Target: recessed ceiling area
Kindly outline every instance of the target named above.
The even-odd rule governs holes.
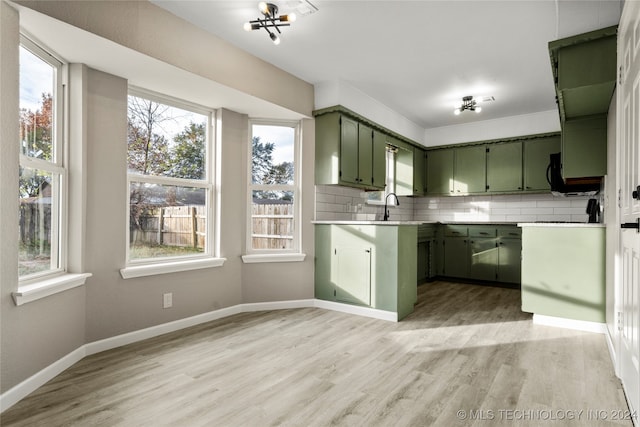
[[[425,129],[548,111],[556,108],[555,95],[547,46],[549,41],[617,24],[621,13],[621,2],[617,0],[587,1],[573,0],[499,1],[352,1],[310,0],[319,9],[314,13],[300,16],[291,26],[282,29],[281,43],[276,47],[264,31],[243,31],[243,24],[259,16],[257,1],[174,1],[154,0],[153,3],[270,63],[314,85],[342,81]],[[485,106],[479,115],[468,111],[454,116],[454,109],[466,95],[495,97],[495,101]],[[295,11],[294,3],[284,0],[276,3],[283,14]]]

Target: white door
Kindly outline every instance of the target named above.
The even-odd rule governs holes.
[[[640,224],[640,157],[640,1],[626,1],[619,29],[618,48],[618,69],[620,74],[618,80],[618,128],[617,132],[619,160],[618,164],[620,189],[621,223],[628,227]],[[640,230],[636,228],[620,228],[621,286],[618,296],[620,315],[619,371],[631,409],[635,411],[640,411],[640,328],[639,295],[640,253]]]

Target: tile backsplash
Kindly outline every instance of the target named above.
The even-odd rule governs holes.
[[[562,197],[549,194],[525,194],[521,195],[497,195],[438,197],[399,197],[400,205],[390,207],[390,220],[396,220],[487,222],[520,222],[553,221],[587,222],[586,208],[589,197]],[[366,204],[366,193],[356,189],[338,186],[318,185],[315,190],[316,202],[316,220],[382,220],[384,206]]]

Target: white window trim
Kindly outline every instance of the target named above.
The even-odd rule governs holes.
[[[302,242],[301,211],[302,201],[301,180],[302,150],[301,144],[302,138],[301,121],[268,119],[249,119],[247,158],[247,208],[246,231],[245,253],[242,257],[243,263],[291,262],[303,262],[306,255],[301,252]],[[294,241],[293,248],[285,250],[279,249],[252,249],[252,218],[251,211],[253,190],[275,190],[294,191],[294,230],[293,237]],[[260,185],[252,184],[252,153],[253,125],[280,126],[294,128],[294,185]]]
[[[26,284],[21,284],[17,291],[12,293],[13,302],[18,306],[44,298],[73,288],[83,286],[87,278],[93,275],[89,273],[82,273],[80,274],[65,274],[40,280]]]
[[[53,162],[27,156],[21,153],[19,163],[21,167],[27,167],[33,169],[39,169],[50,173],[60,181],[52,188],[59,194],[52,194],[52,213],[51,224],[56,226],[51,230],[52,238],[57,243],[51,246],[51,259],[57,259],[57,267],[40,272],[19,277],[17,291],[13,293],[16,306],[25,303],[18,304],[18,300],[23,301],[22,294],[26,293],[39,296],[26,302],[66,290],[56,286],[51,285],[52,281],[57,283],[64,282],[62,278],[75,275],[66,274],[67,258],[67,211],[68,207],[67,203],[68,184],[67,180],[68,142],[68,136],[66,132],[68,118],[65,113],[68,102],[68,68],[65,62],[40,42],[36,42],[28,35],[20,33],[20,45],[46,63],[52,66],[55,70],[54,105],[53,111],[54,139],[52,150]],[[35,292],[35,289],[49,289],[45,292]]]
[[[125,279],[205,268],[218,267],[223,265],[227,258],[218,258],[219,246],[219,233],[213,233],[218,230],[216,213],[218,199],[216,182],[219,175],[217,159],[217,115],[215,110],[166,95],[135,87],[129,87],[129,95],[147,99],[152,101],[204,115],[208,117],[206,152],[206,174],[205,179],[199,180],[139,174],[135,173],[127,173],[126,204],[126,267],[120,270],[121,276]],[[130,182],[134,182],[202,188],[206,190],[206,225],[207,233],[204,253],[174,257],[137,259],[130,260]]]

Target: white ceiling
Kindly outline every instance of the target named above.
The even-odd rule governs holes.
[[[621,13],[621,2],[616,0],[458,1],[356,1],[310,0],[319,10],[313,14],[302,16],[288,28],[283,28],[280,46],[273,45],[265,31],[244,32],[242,23],[260,17],[256,1],[221,0],[203,1],[151,0],[156,4],[268,62],[310,83],[342,82],[352,86],[426,129],[551,110],[556,108],[547,44],[551,40],[617,24]],[[466,112],[457,117],[453,115],[454,104],[466,95],[493,95],[497,101],[485,104],[480,114]],[[275,1],[282,13],[292,12],[293,1]]]

